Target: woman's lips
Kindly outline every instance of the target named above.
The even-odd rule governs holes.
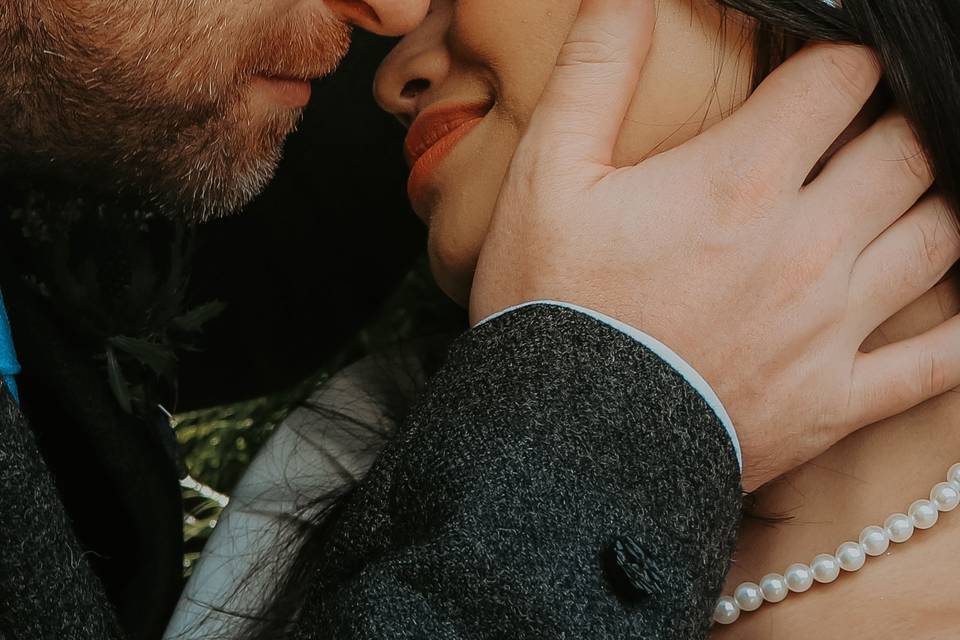
[[[408,194],[415,208],[427,198],[433,174],[442,162],[456,147],[463,138],[478,125],[491,109],[491,104],[486,102],[470,105],[452,105],[431,107],[420,114],[411,126],[406,138],[405,147],[406,159],[411,168],[408,184]]]

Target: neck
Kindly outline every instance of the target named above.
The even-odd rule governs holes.
[[[723,593],[730,593],[742,581],[758,582],[768,572],[782,573],[789,564],[811,561],[818,553],[833,553],[842,542],[856,541],[863,527],[882,523],[891,513],[904,512],[915,499],[928,498],[931,487],[946,479],[947,470],[960,459],[960,390],[953,391],[891,419],[857,432],[809,463],[764,488],[756,495],[757,513],[787,518],[773,524],[747,517],[742,530],[738,553]],[[790,640],[842,637],[849,639],[887,637],[900,627],[914,637],[936,637],[960,626],[960,584],[956,580],[954,559],[960,552],[960,509],[942,514],[937,526],[917,533],[903,545],[892,544],[886,555],[868,559],[863,569],[853,574],[844,573],[831,585],[815,584],[807,594],[790,594],[783,603],[766,605],[726,629],[715,629],[714,639],[767,639],[773,631]],[[882,327],[865,345],[870,350],[920,333],[957,313],[956,291],[939,296],[929,295]]]

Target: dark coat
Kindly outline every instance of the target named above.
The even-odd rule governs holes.
[[[322,545],[310,595],[294,635],[297,640],[478,639],[704,639],[735,545],[740,509],[739,469],[728,434],[699,394],[660,358],[623,333],[578,312],[554,306],[533,306],[514,312],[470,332],[455,343],[447,361],[394,440],[386,446],[366,479],[314,544]]]
[[[122,628],[128,640],[157,640],[161,636],[182,585],[182,509],[177,467],[162,432],[169,427],[125,414],[111,395],[103,373],[68,342],[69,330],[58,322],[41,297],[10,279],[2,285],[24,372],[19,380],[23,414],[5,391],[0,400],[0,637],[4,640],[31,640],[120,637],[117,628]]]
[[[454,344],[448,360],[367,477],[310,544],[321,545],[310,580],[310,594],[293,635],[298,639],[491,638],[704,638],[733,551],[740,510],[738,462],[723,426],[699,395],[671,367],[629,337],[582,314],[555,307],[533,307],[508,314],[466,334]],[[8,400],[0,434],[0,515],[3,519],[0,564],[5,573],[0,630],[7,640],[108,640],[118,637],[106,598],[83,557],[30,436]],[[41,518],[29,505],[48,504]],[[6,553],[19,546],[25,554]]]

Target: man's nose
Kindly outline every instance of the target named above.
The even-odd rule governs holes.
[[[430,6],[430,0],[326,0],[329,6],[351,24],[371,32],[388,36],[400,36],[413,30],[422,22]]]

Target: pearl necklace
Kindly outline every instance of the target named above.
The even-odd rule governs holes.
[[[765,603],[778,603],[784,600],[790,592],[801,593],[811,588],[814,582],[831,583],[837,579],[841,571],[854,572],[863,567],[868,556],[880,556],[886,552],[890,543],[904,543],[912,537],[915,529],[929,529],[937,523],[940,512],[949,512],[960,506],[960,463],[951,466],[946,480],[934,486],[928,499],[917,500],[910,505],[907,514],[896,513],[888,517],[882,527],[874,525],[866,527],[861,533],[858,542],[846,542],[840,545],[835,553],[817,555],[810,564],[796,563],[787,568],[784,574],[770,573],[763,577],[759,583],[745,582],[736,587],[733,596],[721,596],[714,607],[713,622],[723,625],[734,624],[743,611],[750,612],[757,610]]]

